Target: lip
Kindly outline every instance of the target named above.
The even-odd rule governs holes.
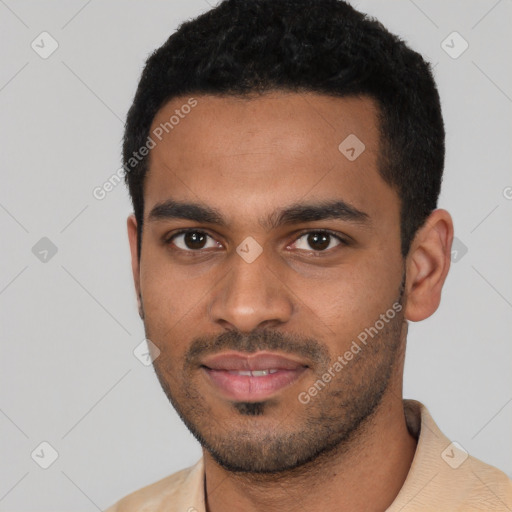
[[[225,398],[238,401],[259,401],[269,398],[298,380],[308,367],[305,363],[291,357],[267,352],[260,352],[252,354],[245,354],[237,352],[226,352],[205,358],[202,364],[202,369],[207,376],[209,381]],[[272,370],[268,373],[263,371]],[[248,372],[258,372],[253,374]]]
[[[263,351],[249,354],[239,352],[229,351],[206,357],[201,364],[213,370],[232,370],[236,371],[251,370],[257,371],[272,368],[286,370],[295,370],[301,367],[307,366],[306,364],[289,356],[280,355],[280,354]]]

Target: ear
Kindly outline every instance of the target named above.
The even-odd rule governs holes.
[[[144,317],[142,301],[140,290],[140,264],[137,247],[138,243],[137,236],[137,220],[133,214],[127,218],[127,226],[131,257],[132,270],[138,305],[139,315],[142,320]]]
[[[449,270],[451,258],[451,249],[454,231],[452,218],[446,210],[436,209],[427,219],[425,223],[418,231],[413,241],[406,261],[407,269],[406,287],[407,299],[405,314],[406,319],[412,321],[421,321],[432,315],[437,309],[440,302],[442,288]]]

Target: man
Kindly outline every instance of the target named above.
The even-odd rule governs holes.
[[[402,388],[407,322],[426,319],[436,311],[450,262],[453,225],[448,211],[436,209],[444,163],[444,130],[438,93],[428,63],[375,20],[370,20],[340,0],[228,0],[198,18],[184,24],[148,60],[127,120],[124,144],[124,165],[135,212],[127,221],[138,302],[158,379],[181,418],[204,448],[199,463],[128,495],[108,511],[287,511],[512,510],[512,483],[502,472],[470,456],[443,435],[421,402],[402,399]]]

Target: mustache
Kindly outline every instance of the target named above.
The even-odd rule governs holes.
[[[268,329],[260,329],[247,333],[235,329],[225,331],[218,335],[196,337],[192,342],[185,356],[185,366],[190,368],[201,366],[201,361],[205,356],[224,351],[231,350],[249,354],[261,351],[278,351],[300,357],[316,365],[320,368],[327,368],[330,361],[329,352],[325,346],[320,343],[314,338],[297,334],[290,334]],[[405,292],[406,275],[405,266],[402,271],[402,277],[398,292],[398,297],[395,302],[403,305]]]
[[[326,365],[330,361],[328,350],[316,340],[310,337],[286,334],[273,330],[261,330],[245,333],[238,330],[228,330],[219,335],[198,337],[193,340],[185,356],[185,365],[191,367],[200,365],[201,359],[208,355],[228,350],[236,351],[249,354],[261,351],[278,351],[300,357],[318,365]]]

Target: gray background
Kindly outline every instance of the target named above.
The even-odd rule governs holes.
[[[0,226],[2,235],[0,273],[1,356],[0,361],[0,511],[90,511],[103,509],[124,495],[197,461],[201,449],[183,426],[161,390],[151,367],[144,366],[132,352],[145,339],[133,292],[125,220],[131,209],[123,183],[99,201],[92,192],[119,169],[123,120],[130,105],[144,61],[181,22],[210,8],[204,0],[143,1],[0,1],[1,63],[0,71],[1,155]],[[512,475],[512,327],[511,144],[512,80],[510,64],[512,1],[368,0],[353,4],[376,17],[433,62],[443,104],[447,133],[446,175],[440,205],[453,213],[458,241],[440,309],[432,318],[410,327],[405,380],[405,396],[424,401],[442,430],[472,454]],[[47,469],[42,469],[30,455],[45,440],[58,452],[58,459]],[[31,48],[32,41],[51,48],[38,35],[47,30],[60,46],[45,60]],[[456,30],[470,46],[457,58],[464,42],[457,36],[445,39]],[[48,449],[39,453],[39,463],[50,456]],[[54,256],[50,250],[45,236],[58,248]]]

